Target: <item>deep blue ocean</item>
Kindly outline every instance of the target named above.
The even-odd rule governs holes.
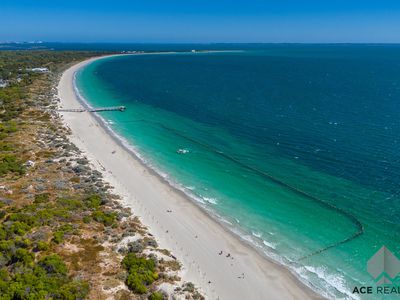
[[[106,112],[100,114],[115,132],[128,141],[146,162],[239,235],[273,259],[285,265],[311,287],[330,298],[358,298],[351,292],[354,286],[373,284],[373,278],[367,273],[367,261],[383,244],[400,258],[400,45],[244,45],[214,46],[218,50],[244,50],[228,52],[130,55],[103,59],[88,65],[77,75],[77,87],[92,106],[125,105],[126,112]],[[196,45],[187,45],[182,48],[166,50],[192,50]]]

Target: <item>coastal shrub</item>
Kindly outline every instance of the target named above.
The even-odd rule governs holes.
[[[14,213],[9,215],[7,219],[7,221],[18,222],[26,224],[30,228],[36,225],[37,225],[37,217],[26,213],[20,212],[16,213]]]
[[[0,252],[3,252],[1,253],[6,254],[10,252],[14,252],[15,250],[15,246],[14,241],[10,240],[1,240],[0,243]]]
[[[49,244],[43,241],[39,241],[36,243],[35,250],[36,251],[47,251],[49,248]]]
[[[101,197],[97,194],[92,194],[94,195],[91,195],[85,199],[86,206],[89,208],[96,209],[98,209],[102,203],[102,201]]]
[[[16,122],[12,121],[9,121],[5,123],[0,123],[0,139],[3,139],[9,135],[9,134],[17,131],[17,127]]]
[[[17,249],[15,253],[12,257],[12,263],[20,262],[25,265],[27,265],[33,262],[34,258],[34,255],[27,250],[25,249],[19,248],[21,249]]]
[[[145,246],[149,246],[155,248],[159,247],[158,246],[158,245],[155,239],[146,237],[143,240],[143,242]]]
[[[49,224],[50,221],[53,220],[54,215],[52,212],[52,210],[47,209],[37,210],[36,216],[38,224],[42,225],[46,225]]]
[[[116,213],[112,212],[106,212],[99,210],[97,210],[92,213],[92,218],[96,221],[106,226],[111,226],[114,222],[116,218]]]
[[[56,203],[63,207],[70,210],[76,210],[82,207],[82,203],[80,200],[74,199],[62,198],[58,198]]]
[[[24,223],[17,221],[18,222],[13,222],[12,225],[7,228],[7,233],[8,237],[15,236],[13,235],[18,235],[22,236],[29,231],[30,231],[31,227],[25,223]]]
[[[72,225],[70,224],[65,224],[58,227],[58,228],[53,234],[53,239],[51,240],[57,244],[59,244],[63,241],[66,234],[71,234],[75,232],[75,231]]]
[[[19,175],[23,175],[24,173],[24,169],[23,164],[19,161],[17,159],[15,155],[10,154],[6,154],[1,156],[0,157],[0,175],[4,175],[8,173],[15,173]]]
[[[183,288],[183,291],[185,291],[193,293],[195,291],[195,287],[193,283],[189,282],[185,283],[185,284]]]
[[[126,284],[132,291],[136,293],[141,294],[147,293],[147,286],[154,282],[158,277],[155,268],[155,263],[153,260],[142,257],[137,257],[134,253],[130,253],[125,256],[122,262],[123,267],[128,271],[128,276],[126,280]]]
[[[144,246],[142,242],[142,240],[138,240],[128,243],[127,248],[128,246],[128,252],[133,253],[139,253],[143,251],[145,247]]]
[[[49,193],[42,193],[40,194],[36,194],[34,197],[34,203],[38,204],[41,203],[45,203],[49,201]]]
[[[26,234],[42,224],[41,220],[54,217],[53,212],[58,210],[53,207],[49,202],[49,208],[38,210],[38,204],[27,205],[21,208],[11,207],[7,208],[9,211],[7,217],[0,223],[0,299],[83,299],[88,295],[89,287],[87,282],[71,280],[68,276],[67,268],[61,257],[55,254],[48,255],[35,262],[35,256],[33,251],[42,251],[49,250],[49,245],[44,241],[39,241],[32,243],[30,239],[26,238]],[[74,232],[75,230],[74,226],[68,223],[59,225],[55,233],[56,236]],[[38,202],[49,199],[46,194],[35,197]],[[37,214],[33,213],[37,210]],[[36,236],[35,233],[31,237]]]
[[[67,234],[73,234],[75,231],[74,226],[70,224],[64,224],[59,227],[58,231],[61,231]]]
[[[14,150],[13,146],[9,144],[4,142],[0,142],[0,151],[7,151],[9,152]],[[0,140],[1,138],[1,133],[0,135]]]
[[[4,229],[3,225],[0,225],[0,240],[4,240],[5,239],[7,235],[7,231]]]
[[[62,260],[57,254],[53,254],[45,257],[38,262],[38,265],[49,274],[67,275],[67,269],[65,264]]]
[[[149,297],[148,299],[151,300],[163,300],[164,298],[163,294],[159,292],[153,292]]]
[[[52,217],[56,219],[59,221],[63,221],[65,222],[70,221],[71,213],[73,212],[66,210],[68,209],[62,208],[55,208],[51,210],[48,211],[54,216]]]
[[[30,247],[31,246],[31,242],[30,239],[26,238],[23,238],[19,236],[18,236],[14,238],[14,242],[16,246],[16,247],[21,248],[26,248],[26,249]]]
[[[147,289],[146,287],[138,276],[134,274],[130,274],[132,275],[128,275],[126,282],[127,285],[129,289],[138,294],[143,294],[147,293]]]
[[[55,231],[57,232],[54,232],[52,241],[57,244],[60,244],[64,239],[64,234],[65,236],[64,232],[60,231]]]
[[[11,133],[16,132],[17,130],[17,123],[14,121],[9,121],[3,124],[0,124],[0,132]]]
[[[14,119],[23,112],[24,107],[19,100],[25,97],[25,93],[24,93],[22,88],[17,86],[10,86],[6,88],[0,89],[0,99],[2,103],[2,107],[3,109],[0,113],[0,120],[5,122],[3,129],[3,133],[2,134],[0,130],[0,136],[4,134],[4,130],[8,131],[7,130],[7,126],[8,127],[6,122],[8,122]]]
[[[0,268],[2,268],[8,265],[10,260],[9,257],[7,257],[1,253],[0,254]]]
[[[89,292],[89,284],[86,282],[78,280],[77,280],[70,282],[62,286],[59,291],[58,299],[73,300],[82,299],[86,298],[86,297]]]
[[[83,299],[87,296],[89,287],[86,282],[70,280],[65,272],[65,269],[61,266],[57,260],[45,258],[46,262],[41,262],[41,265],[38,264],[31,268],[23,267],[19,273],[14,274],[10,273],[4,267],[0,272],[0,299],[64,299],[68,300]]]

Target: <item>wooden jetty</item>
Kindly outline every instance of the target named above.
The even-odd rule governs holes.
[[[58,109],[59,112],[85,112],[85,111],[89,112],[93,112],[110,111],[120,111],[122,112],[126,110],[126,107],[124,106],[114,106],[112,107],[103,107],[86,109],[84,108],[76,108],[70,109],[66,108]]]

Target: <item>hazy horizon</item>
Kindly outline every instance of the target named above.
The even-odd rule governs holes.
[[[398,42],[237,42],[233,41],[225,42],[184,42],[148,42],[126,41],[100,41],[102,42],[94,41],[67,41],[57,40],[53,41],[43,40],[0,40],[0,44],[126,44],[163,45],[202,45],[223,44],[264,45],[283,45],[287,44],[300,45],[361,45],[400,45],[400,41]]]

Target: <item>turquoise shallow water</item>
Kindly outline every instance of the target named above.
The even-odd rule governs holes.
[[[269,256],[284,264],[315,289],[330,297],[357,297],[350,292],[355,285],[372,284],[372,279],[366,270],[366,262],[383,244],[400,257],[400,180],[399,109],[400,89],[400,47],[392,46],[263,46],[258,49],[236,53],[145,55],[108,58],[94,62],[78,73],[77,86],[84,98],[93,106],[126,105],[126,112],[105,112],[100,114],[113,130],[131,144],[144,160],[177,187],[183,190],[201,205],[224,221],[226,225]]]

